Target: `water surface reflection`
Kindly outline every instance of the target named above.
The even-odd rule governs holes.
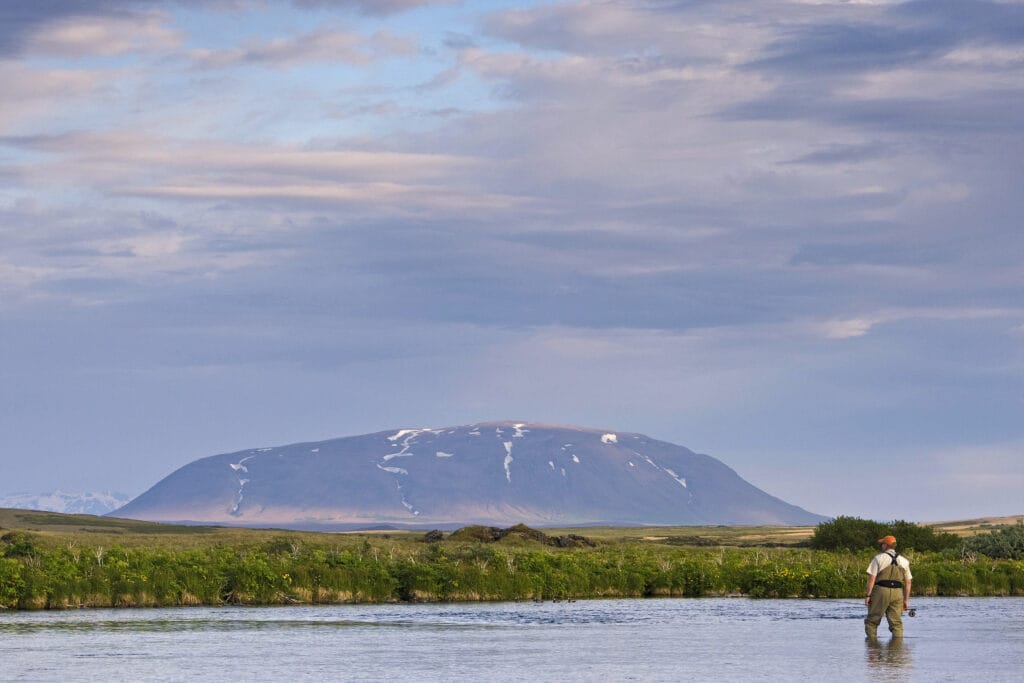
[[[908,677],[912,670],[912,648],[904,638],[893,638],[887,641],[876,638],[875,639],[865,638],[867,670],[884,679],[898,678],[903,679]]]

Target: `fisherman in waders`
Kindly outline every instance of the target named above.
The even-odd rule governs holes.
[[[873,558],[867,570],[869,577],[867,584],[865,603],[868,607],[868,614],[864,621],[866,636],[873,640],[877,638],[877,630],[883,615],[887,618],[889,629],[894,639],[903,637],[902,611],[909,609],[912,576],[909,561],[895,550],[896,540],[891,534],[878,540],[882,551]]]

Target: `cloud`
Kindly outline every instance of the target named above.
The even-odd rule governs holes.
[[[84,69],[32,67],[20,62],[0,60],[0,89],[5,95],[4,106],[0,108],[0,134],[18,129],[21,125],[34,126],[51,115],[55,109],[79,106],[105,90],[107,83],[105,75],[95,70]]]
[[[425,132],[412,125],[397,93],[383,112],[401,121],[374,142],[356,140],[354,151],[261,141],[259,145],[212,139],[197,128],[177,138],[134,133],[25,136],[7,142],[35,155],[32,163],[10,163],[19,176],[39,187],[70,183],[108,198],[161,211],[235,215],[238,223],[275,223],[267,232],[290,229],[282,213],[301,223],[314,218],[343,227],[415,217],[432,226],[467,226],[502,239],[468,243],[448,273],[437,277],[440,292],[460,278],[506,302],[511,318],[526,324],[614,325],[613,313],[580,303],[603,299],[629,310],[638,327],[679,328],[828,316],[844,322],[887,303],[886,285],[915,283],[904,304],[934,292],[922,284],[960,257],[944,238],[957,229],[937,221],[926,233],[921,226],[928,197],[975,203],[975,179],[906,136],[894,145],[890,137],[915,127],[868,132],[844,125],[841,103],[827,91],[812,93],[822,112],[789,128],[794,101],[735,55],[762,51],[781,23],[748,21],[732,26],[733,14],[717,14],[709,4],[647,8],[577,3],[499,14],[485,26],[496,36],[560,51],[556,54],[460,47],[457,56],[460,71],[501,95],[482,108],[467,108]],[[322,29],[218,53],[227,63],[286,63],[332,54],[371,54],[358,34]],[[469,291],[457,291],[451,310],[427,301],[422,314],[490,321]],[[524,280],[471,267],[490,249],[501,249],[530,274]],[[753,108],[779,96],[779,116],[717,116],[715,112]],[[834,311],[828,297],[857,281],[862,288],[853,301]],[[704,38],[726,32],[734,39],[728,52],[707,50]],[[550,18],[558,29],[546,37],[531,32]],[[653,39],[647,52],[634,52],[639,34]],[[415,296],[398,280],[392,297]],[[381,246],[369,238],[357,248],[373,251]],[[436,276],[424,267],[416,287]],[[812,295],[799,293],[812,283],[821,285]],[[886,98],[871,105],[896,106]],[[448,229],[461,239],[463,227]],[[836,327],[844,335],[857,326]],[[303,125],[292,122],[289,137]]]
[[[470,195],[451,192],[428,186],[401,185],[392,183],[362,183],[291,185],[271,184],[257,185],[250,182],[227,184],[202,182],[188,185],[162,184],[124,188],[119,192],[128,196],[206,200],[266,200],[310,207],[323,203],[334,204],[360,204],[377,207],[383,213],[386,209],[411,208],[464,211],[486,208],[507,207],[517,202],[514,197],[475,193]]]
[[[486,22],[484,28],[489,34],[514,42],[522,47],[556,51],[580,56],[630,58],[655,55],[678,64],[734,63],[752,45],[759,45],[765,40],[762,29],[742,3],[619,3],[579,1],[558,3],[495,13]]]
[[[845,339],[865,336],[880,320],[876,319],[858,318],[853,319],[829,321],[821,324],[821,329],[825,337],[832,339]]]
[[[171,48],[178,44],[180,37],[177,32],[161,27],[161,17],[166,15],[157,8],[162,6],[168,10],[181,5],[200,4],[199,0],[181,0],[177,2],[162,0],[46,0],[38,2],[0,2],[0,56],[21,54],[27,50],[57,55],[78,56],[87,54],[104,55],[151,51],[146,41],[155,41],[154,49]],[[212,8],[234,4],[234,0],[210,0],[205,6]]]
[[[1017,46],[987,45],[969,45],[957,48],[949,52],[943,57],[943,61],[948,63],[954,68],[961,69],[965,67],[993,70],[1005,70],[1014,71],[1024,65],[1024,47]]]
[[[414,41],[386,32],[378,32],[370,36],[333,29],[319,29],[309,33],[267,41],[253,42],[241,48],[225,50],[196,49],[189,54],[196,65],[203,68],[224,68],[246,64],[282,68],[311,62],[364,64],[378,59],[401,55],[406,56],[416,53],[416,46]]]
[[[1020,131],[1020,121],[1010,113],[1024,104],[1024,89],[1002,89],[977,91],[941,98],[904,96],[884,98],[852,99],[811,92],[780,89],[766,96],[724,108],[719,115],[725,120],[814,121],[828,125],[847,126],[900,133],[915,131],[938,134],[967,133],[998,133]]]
[[[251,146],[225,143],[179,140],[128,132],[80,133],[45,136],[25,136],[0,139],[10,147],[46,154],[30,166],[20,167],[20,176],[44,184],[51,182],[71,182],[92,186],[112,194],[151,195],[216,198],[285,197],[375,201],[389,197],[398,200],[422,194],[424,201],[436,194],[439,203],[458,194],[455,190],[434,185],[471,172],[478,162],[470,158],[441,154],[354,150],[307,149],[285,146]]]
[[[292,4],[300,8],[313,9],[354,8],[365,14],[373,16],[384,16],[425,7],[453,4],[458,0],[292,0]]]
[[[493,15],[487,22],[486,29],[491,33],[524,46],[579,53],[620,55],[624,51],[649,47],[651,39],[659,35],[652,15],[640,9],[612,3],[586,3],[574,2],[507,11]]]
[[[16,106],[27,101],[45,100],[62,96],[72,97],[90,94],[96,91],[102,82],[100,75],[95,71],[76,69],[46,68],[33,68],[17,62],[0,62],[0,84],[10,99],[9,106]]]
[[[801,155],[785,163],[800,164],[831,164],[854,163],[891,157],[899,152],[890,145],[879,142],[870,142],[857,144],[841,144],[831,143],[820,149]]]
[[[258,0],[47,0],[38,2],[0,2],[0,56],[21,54],[28,51],[59,55],[108,55],[169,49],[179,44],[182,36],[177,32],[160,26],[159,17],[179,7],[197,7],[210,11],[223,10],[237,12],[258,10],[266,5]],[[297,8],[309,10],[353,10],[368,16],[387,16],[423,7],[450,4],[455,0],[289,0],[281,0],[278,4],[289,4]]]
[[[1024,309],[1017,309],[934,307],[936,308],[892,309],[879,311],[869,315],[843,319],[833,319],[811,324],[810,328],[827,339],[846,339],[862,337],[871,332],[876,326],[907,321],[938,321],[950,323],[969,321],[980,321],[993,319],[1014,320],[1024,316]]]
[[[876,12],[851,11],[847,20],[839,22],[808,22],[785,30],[783,36],[768,45],[764,55],[747,65],[754,68],[824,75],[836,75],[889,69],[935,61],[962,45],[982,45],[996,43],[1019,45],[1024,41],[1024,9],[1019,4],[966,0],[931,2],[908,2],[885,6]]]
[[[827,243],[809,243],[800,245],[791,260],[793,266],[812,266],[830,268],[849,266],[921,266],[939,262],[949,256],[936,246],[926,249],[881,241],[865,240],[867,241]],[[881,226],[871,232],[891,230],[893,226]]]
[[[93,16],[70,16],[43,24],[24,38],[23,50],[29,54],[67,57],[108,56],[132,53],[161,52],[172,50],[180,46],[183,40],[182,32],[165,27],[170,18],[162,12],[150,12],[141,15]]]

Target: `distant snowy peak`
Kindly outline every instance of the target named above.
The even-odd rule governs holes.
[[[76,514],[103,515],[124,506],[131,498],[121,493],[99,492],[70,492],[58,490],[48,493],[39,494],[17,493],[0,496],[0,508],[11,508]]]

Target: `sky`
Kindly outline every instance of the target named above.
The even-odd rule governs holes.
[[[409,427],[440,427],[507,419],[643,433],[720,459],[757,487],[816,513],[925,522],[1024,512],[1024,2],[1002,1],[669,0],[536,2],[421,0],[13,0],[0,7],[0,493],[70,490],[140,494],[176,468],[211,454]]]

